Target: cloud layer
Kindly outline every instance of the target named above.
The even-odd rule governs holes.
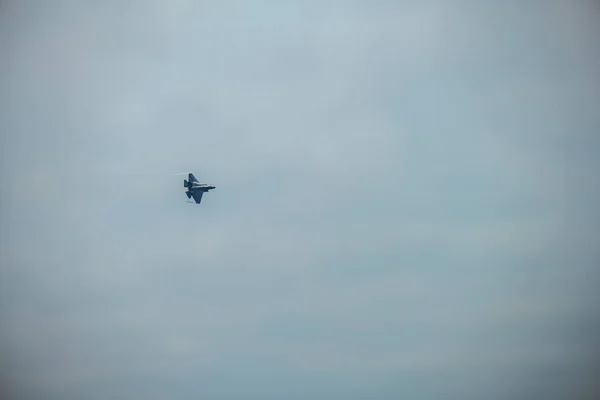
[[[0,381],[7,398],[301,398],[437,398],[593,398],[598,392],[594,367],[598,360],[598,208],[597,162],[600,91],[599,9],[596,3],[547,1],[543,5],[428,2],[222,2],[132,1],[108,3],[57,1],[51,5],[3,2],[0,18],[0,126],[2,130],[0,258]],[[216,186],[199,207],[186,204],[180,177],[170,175],[187,169]]]

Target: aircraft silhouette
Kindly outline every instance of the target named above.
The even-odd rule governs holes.
[[[192,173],[188,173],[188,180],[184,180],[184,186],[186,189],[186,194],[188,199],[193,198],[196,204],[200,204],[203,194],[210,191],[210,190],[215,189],[215,186],[208,184],[200,183]]]

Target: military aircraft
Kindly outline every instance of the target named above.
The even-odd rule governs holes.
[[[192,196],[196,204],[200,204],[203,194],[204,193],[216,188],[215,186],[207,184],[200,183],[192,173],[188,173],[188,180],[184,180],[184,186],[186,189],[186,194],[189,200]]]

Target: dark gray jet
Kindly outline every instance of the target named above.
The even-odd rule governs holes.
[[[184,180],[184,186],[186,189],[186,194],[189,200],[192,196],[196,204],[200,204],[203,194],[204,193],[216,188],[214,186],[207,184],[200,183],[191,172],[188,175],[188,180]]]

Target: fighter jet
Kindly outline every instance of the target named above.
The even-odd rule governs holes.
[[[186,194],[189,200],[192,196],[196,204],[200,204],[203,194],[204,193],[216,188],[213,186],[208,184],[200,183],[191,172],[188,175],[188,180],[184,180],[184,186],[186,189]]]

